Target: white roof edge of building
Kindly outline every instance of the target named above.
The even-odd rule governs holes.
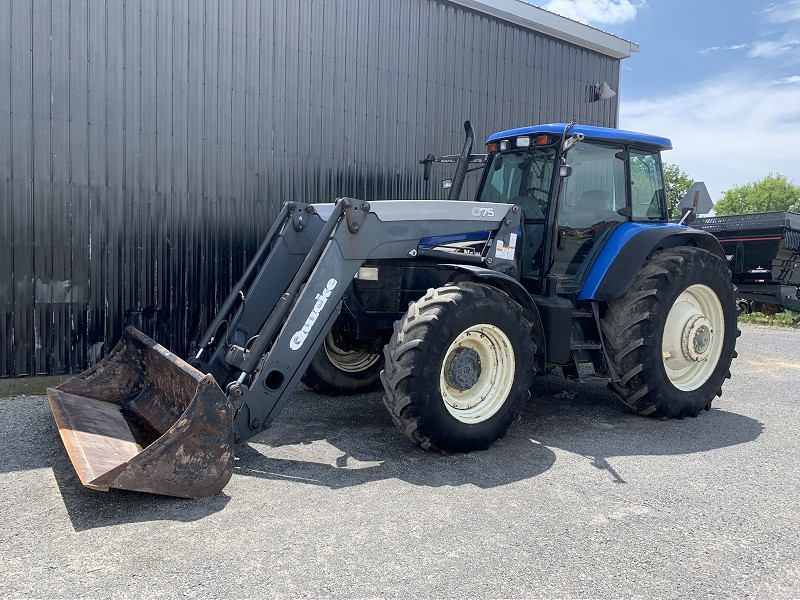
[[[631,53],[640,51],[638,44],[613,35],[592,27],[553,13],[527,3],[522,0],[449,0],[452,2],[502,19],[600,53],[619,59],[630,57]]]

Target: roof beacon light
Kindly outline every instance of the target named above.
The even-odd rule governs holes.
[[[516,137],[516,146],[520,148],[529,147],[531,144],[531,138],[527,136]]]

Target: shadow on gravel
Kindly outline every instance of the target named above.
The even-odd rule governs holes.
[[[236,474],[275,480],[288,480],[337,489],[390,478],[397,478],[416,485],[436,487],[471,484],[485,489],[535,477],[549,469],[556,462],[552,447],[584,456],[595,467],[609,472],[609,482],[626,483],[608,462],[612,457],[674,455],[701,452],[754,441],[764,429],[760,422],[748,417],[716,408],[697,417],[680,420],[656,420],[634,415],[621,405],[603,383],[572,383],[557,377],[544,377],[536,380],[531,400],[523,412],[522,420],[513,427],[506,438],[498,442],[487,451],[458,455],[447,455],[421,450],[396,429],[387,415],[379,394],[334,398],[319,396],[307,391],[300,392],[271,430],[237,448]],[[312,461],[306,460],[310,450],[290,447],[324,441],[342,454],[333,460],[323,446]],[[714,404],[724,407],[724,400],[717,399]]]
[[[723,448],[753,441],[763,433],[763,424],[755,419],[725,410],[725,396],[715,399],[711,411],[703,412],[696,418],[658,420],[635,415],[622,405],[603,383],[575,383],[556,378],[540,378],[541,384],[532,400],[523,413],[523,427],[525,435],[537,440],[547,447],[557,448],[586,457],[595,467],[608,471],[610,479],[617,483],[625,483],[609,464],[608,458],[625,456],[664,456],[697,453]]]
[[[6,473],[51,468],[73,528],[78,531],[119,524],[154,521],[176,521],[189,522],[201,519],[224,508],[230,499],[224,493],[208,499],[190,500],[119,490],[100,492],[83,487],[63,446],[46,398],[39,396],[28,396],[0,400],[0,473]]]
[[[338,398],[321,397],[301,387],[271,430],[237,447],[235,474],[271,480],[286,480],[337,489],[393,478],[426,487],[474,485],[486,489],[533,478],[553,467],[556,448],[583,456],[594,466],[608,472],[610,485],[626,483],[609,464],[611,457],[675,455],[708,451],[754,441],[764,429],[760,421],[724,410],[725,399],[715,401],[717,407],[695,419],[659,421],[630,414],[601,383],[575,384],[556,377],[536,378],[532,398],[508,436],[486,451],[455,455],[444,455],[419,449],[391,423],[378,393]],[[73,526],[78,531],[118,524],[152,521],[196,521],[223,509],[230,499],[224,493],[206,500],[186,500],[125,491],[97,492],[82,487],[63,447],[45,397],[35,396],[0,400],[0,474],[51,468]]]

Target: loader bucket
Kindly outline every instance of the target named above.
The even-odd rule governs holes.
[[[189,498],[201,498],[217,494],[230,480],[233,466],[233,409],[229,400],[211,376],[200,372],[133,327],[128,327],[117,345],[110,354],[87,371],[46,392],[64,444],[81,482],[88,488],[104,491],[114,488]]]

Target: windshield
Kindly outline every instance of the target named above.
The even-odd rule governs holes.
[[[520,205],[527,219],[543,219],[548,200],[556,154],[555,148],[551,147],[509,151],[490,155],[486,168],[487,172],[478,200],[482,202],[494,202]]]

